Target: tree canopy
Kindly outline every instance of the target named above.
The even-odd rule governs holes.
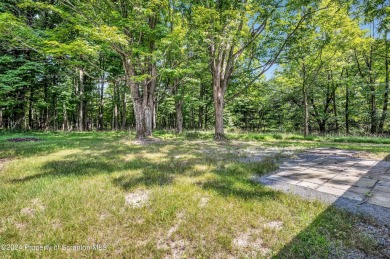
[[[179,134],[185,129],[215,129],[215,139],[225,139],[225,130],[278,131],[292,131],[306,134],[323,133],[390,134],[390,125],[388,114],[389,90],[389,57],[390,3],[386,0],[365,1],[325,0],[312,1],[298,0],[293,1],[233,0],[203,1],[177,0],[104,0],[100,1],[84,0],[33,1],[29,0],[5,0],[0,3],[0,128],[15,130],[134,130],[138,139],[149,137],[155,129],[174,129]]]

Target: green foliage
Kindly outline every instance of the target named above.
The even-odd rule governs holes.
[[[276,1],[222,1],[137,1],[114,4],[108,1],[22,1],[4,0],[0,7],[0,89],[3,126],[10,129],[15,127],[42,129],[78,129],[81,105],[85,110],[83,119],[87,129],[116,129],[123,121],[125,129],[135,127],[132,95],[138,91],[142,95],[145,89],[154,84],[152,96],[155,103],[157,129],[177,127],[177,109],[182,109],[184,129],[207,129],[213,127],[214,117],[213,75],[209,70],[214,61],[222,64],[219,71],[228,82],[225,99],[225,123],[230,130],[302,132],[304,117],[302,89],[308,92],[309,128],[312,134],[347,132],[356,134],[389,132],[389,119],[386,115],[388,69],[385,62],[388,57],[388,8],[377,1],[365,1],[353,4],[343,1],[287,1],[285,6]],[[263,74],[270,68],[275,70],[273,78],[269,81]],[[374,26],[370,36],[364,22]],[[123,69],[126,62],[131,65],[131,72]],[[130,94],[131,82],[138,90]],[[372,125],[379,129],[371,131]],[[84,75],[80,81],[80,70]],[[230,51],[234,54],[229,60]]]

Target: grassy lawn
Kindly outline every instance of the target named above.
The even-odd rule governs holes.
[[[390,152],[389,140],[364,138],[360,142],[355,138],[315,138],[303,139],[298,136],[269,134],[229,135],[232,140],[226,143],[217,143],[211,140],[211,133],[187,133],[179,137],[166,132],[158,132],[154,135],[158,141],[142,144],[134,142],[128,133],[106,133],[36,133],[0,134],[0,156],[3,166],[0,170],[0,244],[45,245],[52,249],[38,252],[30,249],[19,249],[12,251],[0,251],[0,257],[10,258],[43,257],[158,257],[255,257],[328,257],[330,251],[338,252],[347,249],[359,249],[372,256],[380,252],[374,241],[355,229],[355,223],[363,220],[317,201],[306,201],[296,196],[275,191],[251,181],[249,177],[270,172],[277,168],[277,156],[258,162],[239,162],[240,150],[255,147],[288,147],[297,149],[326,146],[367,151],[385,159]],[[38,142],[10,142],[6,139],[18,137],[35,137],[43,140]],[[88,245],[98,244],[102,250],[82,249],[76,252],[72,246]],[[52,248],[56,245],[60,245],[58,251]]]

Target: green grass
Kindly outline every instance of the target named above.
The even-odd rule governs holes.
[[[93,250],[73,251],[54,250],[37,252],[23,249],[15,251],[0,251],[0,256],[5,258],[52,257],[68,258],[73,257],[158,257],[170,256],[191,257],[263,257],[326,258],[333,247],[361,249],[370,254],[377,254],[378,248],[370,239],[364,238],[354,228],[354,223],[360,219],[316,201],[307,201],[293,195],[282,193],[252,182],[249,177],[270,172],[277,168],[276,158],[261,162],[245,163],[238,162],[238,151],[250,147],[281,147],[285,146],[305,148],[324,146],[342,147],[370,151],[382,156],[390,152],[390,148],[385,145],[366,143],[349,144],[324,138],[300,139],[293,135],[272,134],[228,135],[233,141],[222,143],[213,142],[211,132],[188,132],[180,136],[167,132],[159,131],[154,136],[162,141],[141,145],[132,141],[132,136],[125,132],[81,133],[37,132],[0,135],[0,158],[11,158],[0,172],[0,244],[61,245],[69,246],[99,244],[108,246],[106,250],[100,251]],[[144,206],[133,207],[126,204],[126,194],[146,192],[150,195]],[[8,142],[9,137],[39,137],[41,142]],[[266,227],[275,223],[282,227]]]

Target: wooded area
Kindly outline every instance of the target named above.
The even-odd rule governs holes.
[[[390,120],[388,114],[389,92],[389,58],[390,2],[386,0],[339,1],[221,0],[217,1],[203,0],[196,1],[186,0],[103,0],[99,1],[81,0],[51,0],[43,1],[1,0],[0,5],[0,128],[10,130],[73,130],[80,131],[103,130],[135,130],[138,139],[151,136],[154,129],[175,129],[178,134],[185,129],[215,129],[215,139],[225,139],[225,129],[242,129],[252,131],[302,132],[305,136],[314,133],[390,134]]]

